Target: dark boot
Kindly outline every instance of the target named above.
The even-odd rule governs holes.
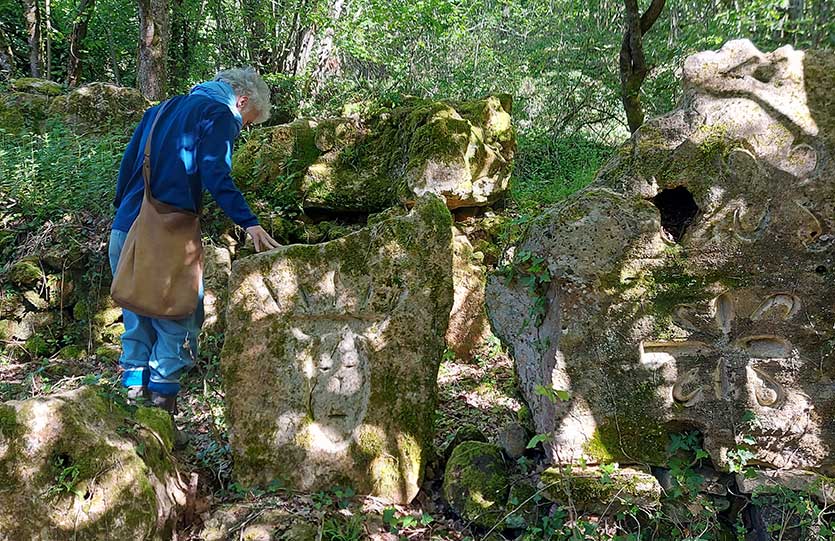
[[[174,428],[174,448],[178,450],[184,449],[189,444],[189,435],[177,427],[174,417],[177,413],[176,395],[163,395],[152,392],[150,395],[150,401],[152,406],[161,408],[166,411],[171,415]]]

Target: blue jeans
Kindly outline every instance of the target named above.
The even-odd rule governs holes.
[[[126,309],[122,309],[125,332],[121,335],[122,351],[119,363],[124,369],[121,382],[125,387],[143,385],[151,391],[167,396],[176,395],[180,388],[179,379],[194,363],[197,355],[197,339],[201,329],[204,317],[203,298],[203,285],[201,281],[198,299],[197,309],[193,315],[184,320],[163,320],[138,315]],[[114,228],[111,232],[108,252],[111,269],[114,275],[127,234]]]

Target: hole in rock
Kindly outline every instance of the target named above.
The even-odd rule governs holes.
[[[305,214],[308,220],[313,223],[319,223],[325,221],[335,222],[343,224],[367,224],[369,213],[360,211],[337,211],[329,209],[324,209],[310,208],[305,210]]]
[[[661,190],[652,200],[653,204],[659,209],[662,227],[676,242],[680,241],[688,227],[699,212],[699,208],[689,191],[683,185],[679,187]]]
[[[451,211],[455,222],[463,222],[481,217],[487,209],[484,207],[459,207]]]
[[[815,268],[815,272],[818,274],[825,274],[827,271],[827,267],[823,265],[820,265]]]

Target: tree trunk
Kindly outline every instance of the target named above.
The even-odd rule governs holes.
[[[804,0],[789,0],[788,15],[788,29],[792,36],[792,43],[797,47],[798,38],[801,33],[801,28],[804,12]]]
[[[266,26],[261,17],[259,10],[261,4],[261,0],[243,0],[242,4],[245,23],[247,24],[245,39],[250,64],[260,71],[263,71],[264,65],[263,61],[268,59],[270,53],[265,51],[265,45],[267,41]]]
[[[170,27],[169,20],[168,0],[138,0],[139,10],[140,33],[137,78],[138,88],[145,97],[151,100],[160,100],[165,98],[167,79],[166,61]]]
[[[41,25],[39,8],[37,0],[24,0],[24,16],[26,23],[29,49],[30,71],[32,77],[41,77],[41,55],[40,50],[41,42],[40,29]]]
[[[327,79],[338,73],[341,69],[340,61],[336,53],[334,40],[335,28],[342,13],[344,4],[344,0],[332,0],[329,10],[328,18],[330,22],[325,30],[320,43],[317,62],[312,75],[312,81],[311,96],[315,97],[323,87]]]
[[[663,10],[665,0],[654,0],[643,15],[639,15],[638,0],[625,0],[625,30],[619,57],[619,63],[621,86],[621,95],[630,132],[634,133],[644,122],[644,114],[640,94],[640,89],[651,68],[647,66],[643,48],[643,37],[651,28]]]
[[[302,16],[306,9],[306,0],[300,0],[293,15],[292,23],[284,41],[274,61],[278,70],[283,73],[290,75],[295,75],[299,73],[300,57],[303,49],[303,45],[307,36],[312,34],[313,30],[310,28],[305,28],[302,23]]]
[[[114,40],[112,35],[112,31],[109,25],[104,25],[106,29],[107,35],[109,55],[114,81],[116,84],[121,86],[120,74],[118,65],[117,56]]]
[[[10,41],[0,26],[0,80],[9,79],[13,76],[15,64],[13,52],[11,48]]]
[[[179,87],[181,83],[188,79],[190,62],[191,48],[191,31],[189,15],[184,4],[184,0],[175,0],[172,11],[171,34],[170,42],[173,48],[169,60],[169,65],[171,78],[170,81],[173,87]]]
[[[52,38],[51,9],[51,0],[44,0],[44,15],[46,23],[46,48],[45,53],[46,59],[45,74],[45,78],[51,80],[52,76]]]
[[[81,45],[86,36],[88,25],[94,9],[95,0],[81,0],[78,6],[73,23],[72,29],[69,40],[69,61],[67,79],[68,86],[73,87],[77,86],[80,81],[81,75]]]

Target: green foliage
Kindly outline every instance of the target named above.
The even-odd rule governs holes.
[[[556,389],[552,387],[546,387],[542,385],[536,385],[534,390],[535,394],[545,397],[555,404],[558,402],[566,402],[570,400],[570,392],[565,390]]]
[[[525,286],[534,301],[529,313],[529,317],[535,326],[539,326],[544,319],[548,306],[545,294],[548,285],[551,281],[551,276],[545,259],[527,250],[519,250],[515,255],[511,264],[498,270],[505,276],[508,283],[515,279]]]
[[[521,132],[518,140],[518,153],[514,169],[514,180],[511,186],[511,197],[522,214],[534,213],[545,206],[556,203],[589,184],[594,178],[598,170],[612,151],[611,147],[581,135],[557,138],[545,131]]]
[[[551,434],[538,434],[533,436],[530,440],[526,446],[527,449],[532,449],[539,445],[539,444],[551,440]]]
[[[411,515],[404,515],[398,516],[395,508],[384,508],[383,515],[383,523],[389,528],[389,532],[396,534],[400,533],[402,529],[411,528],[418,526],[428,526],[434,522],[434,518],[426,512],[422,513],[419,517]]]
[[[326,517],[323,522],[321,538],[325,541],[357,541],[362,540],[365,532],[364,527],[365,519],[364,515],[352,514],[347,516],[343,515],[335,515]]]
[[[23,133],[16,136],[0,132],[0,198],[7,200],[6,219],[12,222],[23,221],[27,229],[32,230],[48,220],[58,223],[65,215],[83,211],[98,216],[112,213],[112,204],[118,167],[125,144],[121,136],[107,136],[96,138],[76,135],[60,123],[52,122],[44,133]]]
[[[777,486],[767,488],[767,490],[756,490],[752,496],[752,503],[762,508],[769,508],[775,511],[773,515],[777,520],[768,521],[766,528],[769,533],[782,537],[785,532],[792,531],[800,531],[799,539],[825,539],[829,540],[835,538],[835,520],[832,516],[830,509],[821,506],[807,494]]]
[[[671,434],[668,448],[669,458],[668,463],[673,484],[667,495],[673,499],[684,497],[696,497],[705,478],[694,470],[694,467],[701,465],[702,461],[710,456],[701,446],[699,432],[691,432],[686,434]]]
[[[53,483],[44,494],[45,498],[59,497],[64,494],[72,494],[78,497],[83,497],[83,493],[76,489],[80,472],[79,467],[71,463],[68,457],[60,455],[53,460],[53,466],[56,472]]]

